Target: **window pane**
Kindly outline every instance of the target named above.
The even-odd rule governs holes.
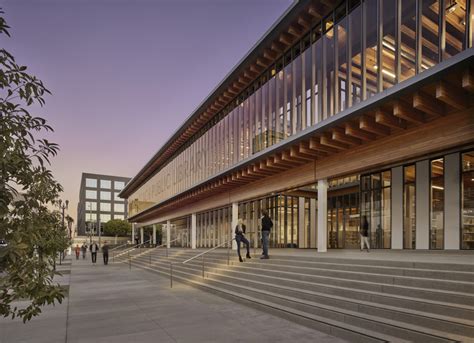
[[[97,180],[95,179],[86,178],[86,187],[97,188]]]
[[[443,249],[444,245],[444,160],[443,158],[431,161],[431,205],[430,248],[433,249]]]
[[[90,210],[95,211],[97,210],[97,202],[93,202],[87,201],[85,204],[85,210],[88,211]]]
[[[474,151],[463,154],[462,159],[462,223],[462,249],[474,249]]]
[[[110,189],[111,187],[111,181],[109,180],[100,180],[100,187],[104,189]]]
[[[302,118],[302,54],[295,59],[293,63],[294,67],[294,87],[295,91],[294,98],[295,103],[294,106],[296,113],[293,113],[293,117],[296,116],[293,120],[296,124],[295,130],[292,132],[297,132],[301,131],[303,126],[302,123],[303,119]]]
[[[395,19],[397,7],[397,0],[384,0],[382,4],[383,26],[382,53],[382,68],[383,90],[391,87],[396,83],[395,58],[397,48],[395,43],[396,37],[396,21]]]
[[[97,213],[92,213],[86,212],[85,215],[85,221],[88,222],[96,222],[97,220]]]
[[[332,28],[326,32],[323,39],[324,43],[325,59],[325,72],[324,79],[325,85],[324,89],[326,93],[325,98],[324,120],[334,114],[334,85],[335,81],[334,48],[334,28]]]
[[[312,114],[311,92],[312,86],[312,69],[313,65],[312,60],[312,51],[311,47],[307,49],[303,52],[304,64],[304,81],[305,85],[304,96],[304,102],[303,106],[305,107],[306,121],[306,127],[313,125],[314,121]]]
[[[114,189],[117,190],[122,190],[125,186],[125,182],[121,181],[114,181]]]
[[[97,191],[91,190],[86,190],[86,199],[97,199]]]
[[[123,201],[125,200],[119,197],[119,192],[114,192],[114,201]]]
[[[347,33],[348,19],[344,18],[338,23],[336,27],[337,33],[337,56],[338,70],[336,75],[338,84],[338,92],[336,108],[336,112],[342,111],[347,107],[346,102],[346,92],[347,70]]]
[[[111,192],[105,191],[101,191],[100,194],[100,199],[103,200],[111,200]]]
[[[403,240],[404,249],[415,249],[416,239],[416,218],[415,205],[416,201],[415,172],[415,165],[414,165],[404,167],[404,218],[403,225],[404,229]]]
[[[115,214],[113,215],[114,219],[117,219],[124,220],[125,218],[123,214]]]
[[[401,67],[400,82],[415,75],[415,59],[416,43],[415,39],[416,19],[416,1],[410,0],[402,0],[401,3],[402,8],[401,9],[402,14],[401,21]]]
[[[114,212],[123,212],[125,211],[124,204],[120,204],[116,203],[114,205]]]
[[[351,54],[352,82],[350,91],[352,98],[352,103],[353,105],[361,101],[361,53],[362,49],[361,42],[361,34],[362,36],[361,27],[361,6],[358,6],[355,10],[351,12],[349,20],[350,20],[350,34]]]
[[[365,2],[365,15],[364,19],[365,23],[366,37],[365,61],[366,65],[366,89],[367,99],[377,93],[377,75],[379,66],[377,64],[377,34],[378,0],[369,0]]]
[[[100,219],[101,223],[105,223],[111,220],[111,215],[109,214],[100,214]]]
[[[100,211],[109,212],[111,211],[111,204],[109,203],[100,203]]]

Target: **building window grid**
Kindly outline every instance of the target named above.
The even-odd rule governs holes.
[[[379,0],[366,0],[357,5],[352,2],[345,2],[324,18],[313,26],[309,33],[284,53],[276,62],[261,73],[256,82],[242,92],[180,149],[174,155],[188,148],[202,135],[208,133],[211,150],[209,158],[211,163],[210,174],[204,174],[204,178],[223,170],[216,153],[221,153],[218,146],[222,141],[217,139],[216,127],[225,116],[236,112],[236,124],[241,123],[238,145],[239,151],[235,157],[234,163],[250,156],[255,149],[252,149],[253,138],[251,134],[256,110],[250,116],[248,105],[249,98],[265,85],[269,84],[268,104],[277,107],[276,119],[269,110],[268,122],[272,121],[272,129],[267,128],[268,136],[265,148],[298,131],[300,124],[299,118],[294,118],[300,114],[298,98],[303,94],[294,94],[296,78],[291,76],[295,61],[310,48],[312,61],[311,70],[312,87],[311,98],[311,126],[348,107],[392,85],[397,81],[414,75],[434,65],[444,58],[442,51],[449,39],[448,57],[472,45],[472,19],[467,13],[472,13],[472,4],[469,0],[463,10],[456,10],[455,14],[468,19],[464,31],[460,32],[457,39],[462,43],[453,43],[452,33],[446,38],[446,25],[452,32],[452,14],[447,14],[442,11],[441,19],[442,25],[435,25],[440,39],[435,42],[427,40],[428,28],[425,23],[428,9],[432,12],[435,7],[426,4],[437,4],[435,0],[425,1],[391,0],[383,3]],[[402,15],[404,7],[413,6],[414,2],[417,11],[415,18],[415,50],[413,54],[405,48],[407,19]],[[362,40],[359,54],[355,55],[352,29],[357,29],[358,23],[362,24]],[[272,77],[278,81],[275,90],[276,99],[272,100],[271,83],[268,79]],[[335,44],[339,36],[345,41],[346,51],[338,51],[339,44]],[[437,59],[430,57],[427,46],[436,45]],[[341,70],[335,71],[337,62],[337,68],[345,64],[347,71],[341,80]],[[394,17],[388,17],[387,13],[393,13],[384,8],[389,6],[395,9]],[[316,49],[318,42],[324,42],[323,49]],[[194,178],[193,183],[185,182],[187,188],[198,182]],[[177,187],[173,193],[181,192],[184,187]],[[368,25],[367,20],[375,20],[375,25]],[[298,72],[298,77],[305,78],[305,67],[300,76]],[[293,80],[290,87],[284,80]],[[346,30],[338,31],[345,24]],[[318,69],[318,63],[322,63],[322,69]],[[452,46],[457,46],[459,50],[453,50]],[[304,98],[308,101],[309,97],[305,94]],[[392,38],[394,27],[396,31]]]

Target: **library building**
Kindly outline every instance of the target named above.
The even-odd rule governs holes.
[[[308,249],[324,253],[329,249],[359,249],[362,221],[368,220],[370,249],[421,250],[474,250],[474,51],[473,46],[474,0],[350,0],[342,1],[300,0],[294,2],[287,10],[177,129],[118,195],[128,201],[128,216],[134,230],[160,224],[173,247],[208,248],[221,246],[232,240],[238,219],[242,219],[253,247],[261,247],[260,219],[265,209],[274,223],[270,236],[270,247]]]

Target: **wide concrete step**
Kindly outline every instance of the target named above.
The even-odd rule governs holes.
[[[434,314],[417,310],[412,310],[394,306],[389,306],[368,301],[360,301],[337,296],[331,296],[309,290],[301,289],[301,285],[283,286],[279,280],[275,280],[271,283],[251,280],[244,276],[234,277],[227,274],[227,266],[221,267],[222,263],[219,265],[213,264],[205,269],[205,275],[217,281],[222,281],[229,284],[253,288],[257,288],[266,292],[275,293],[299,299],[302,301],[310,300],[323,306],[328,306],[351,311],[356,311],[368,315],[375,316],[389,320],[395,320],[410,324],[414,324],[430,330],[439,330],[464,337],[469,337],[474,338],[474,321],[472,320],[451,317],[440,314]],[[171,260],[176,263],[174,268],[183,269],[190,273],[194,273],[198,277],[202,275],[202,264],[198,261],[192,261],[185,265],[180,264],[181,260],[171,258],[170,260],[160,263],[166,263],[166,267]]]
[[[375,316],[353,311],[343,309],[293,297],[278,293],[273,293],[259,289],[217,280],[212,278],[203,279],[199,277],[200,271],[197,266],[177,264],[174,267],[174,274],[180,276],[187,278],[190,282],[200,282],[218,289],[222,292],[229,293],[234,293],[240,297],[244,296],[254,299],[255,302],[271,304],[273,308],[283,308],[294,313],[302,313],[315,316],[338,323],[342,327],[352,326],[355,330],[359,329],[368,330],[375,338],[379,332],[391,337],[389,339],[381,338],[390,341],[401,341],[399,340],[422,342],[450,342],[463,340],[463,337],[427,329],[414,325],[401,322],[395,320],[383,319]],[[144,268],[153,269],[161,269],[162,273],[169,271],[169,263],[159,261],[159,265],[149,266],[145,262],[135,261],[134,263]]]

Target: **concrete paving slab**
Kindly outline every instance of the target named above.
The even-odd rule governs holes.
[[[173,288],[169,289],[169,279],[149,272],[134,268],[130,271],[126,265],[92,265],[89,260],[72,260],[71,273],[59,278],[64,283],[70,284],[69,297],[61,306],[45,308],[43,315],[26,324],[8,319],[0,319],[0,343],[11,343],[15,342],[82,343],[161,342],[281,342],[285,341],[334,343],[343,342],[342,340],[240,304],[180,283],[175,283]]]

